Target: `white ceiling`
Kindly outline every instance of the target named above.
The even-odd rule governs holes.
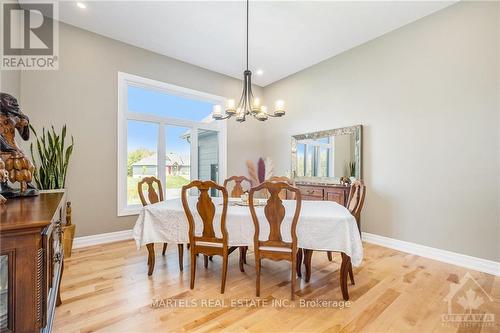
[[[292,2],[284,1],[250,1],[250,69],[254,72],[261,68],[265,73],[260,76],[254,75],[254,83],[264,86],[400,27],[450,5],[456,1],[398,1],[386,2],[370,1],[366,2],[332,1],[311,2],[305,1]],[[210,1],[197,2],[191,1],[85,1],[86,9],[79,9],[75,2],[60,2],[59,13],[60,20],[75,26],[230,76],[241,78],[244,67],[245,2],[239,1],[214,2]]]

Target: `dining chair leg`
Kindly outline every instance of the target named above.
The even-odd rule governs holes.
[[[297,252],[297,256],[296,267],[297,275],[300,279],[302,276],[301,272],[301,268],[303,257],[303,251],[300,247]]]
[[[291,279],[291,300],[294,300],[295,296],[296,275],[297,261],[297,255],[293,255],[292,253],[292,260]]]
[[[311,273],[312,269],[311,268],[312,258],[313,250],[308,249],[304,249],[304,262],[306,270],[306,275],[305,282],[309,282],[310,281]]]
[[[163,246],[162,255],[164,256],[166,252],[168,243],[164,243]]]
[[[327,255],[328,259],[330,262],[333,261],[332,251],[331,253],[331,251],[327,251]]]
[[[195,276],[196,270],[196,264],[197,258],[193,251],[191,251],[191,255],[190,256],[191,260],[190,265],[190,273],[191,271],[190,278],[190,289],[194,289]]]
[[[154,243],[148,243],[150,244],[146,244],[146,245],[148,252],[148,276],[151,276],[153,272],[155,264],[155,260]]]
[[[208,268],[208,257],[207,255],[203,255],[204,257],[204,267],[207,268]]]
[[[247,258],[246,258],[248,250],[248,246],[245,246],[244,248],[243,259],[243,263],[246,264],[247,264]]]
[[[257,259],[256,257],[256,296],[259,297],[260,297],[260,279],[261,263],[261,259],[259,258]]]
[[[348,270],[350,262],[350,257],[343,253],[341,253],[342,259],[342,261],[340,269],[340,285],[342,293],[343,298],[345,301],[349,300],[349,296],[348,292],[347,281]]]
[[[240,246],[239,249],[239,255],[240,253],[239,260],[239,267],[241,272],[244,272],[244,252],[245,250],[243,246]]]
[[[178,249],[179,263],[179,267],[180,271],[183,271],[183,244],[178,244]]]
[[[221,294],[224,294],[225,290],[226,280],[227,276],[228,260],[228,253],[225,253],[223,256],[223,264],[222,275],[221,290]]]
[[[355,284],[353,273],[352,263],[353,262],[349,261],[349,267],[348,271],[350,279],[352,285],[356,285]]]

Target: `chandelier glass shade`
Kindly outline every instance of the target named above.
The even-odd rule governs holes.
[[[272,113],[269,113],[267,106],[261,104],[261,100],[257,97],[253,96],[251,79],[252,73],[249,69],[248,62],[248,47],[249,5],[249,0],[246,0],[246,69],[243,74],[243,90],[237,105],[235,99],[227,99],[223,111],[223,106],[219,104],[213,106],[213,111],[212,115],[214,119],[219,120],[227,119],[234,116],[238,122],[244,122],[247,116],[253,116],[256,120],[264,121],[271,117],[280,117],[285,115],[285,105],[283,100],[279,100],[275,102],[274,108]]]

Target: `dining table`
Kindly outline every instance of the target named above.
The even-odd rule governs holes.
[[[340,283],[343,296],[348,299],[347,284],[347,265],[359,266],[363,258],[363,249],[359,230],[356,221],[347,208],[333,201],[309,201],[303,200],[298,223],[296,229],[298,248],[304,250],[341,252],[342,256]],[[174,198],[144,206],[139,215],[133,230],[133,237],[139,250],[144,245],[158,243],[165,243],[184,244],[189,243],[189,226],[180,198]],[[229,246],[244,246],[253,247],[254,241],[254,225],[248,205],[239,198],[229,198],[226,220],[226,225]],[[281,225],[281,233],[284,242],[291,242],[290,228],[296,204],[296,200],[282,200],[286,213]],[[266,240],[270,229],[264,213],[265,199],[261,199],[260,204],[255,207],[260,229],[259,240]],[[197,213],[196,205],[198,200],[198,196],[188,196],[188,203],[195,221],[195,235],[201,235],[203,226],[201,218]],[[215,207],[214,228],[216,237],[222,237],[220,225],[222,210],[222,197],[211,197]],[[149,275],[154,269],[154,254],[149,254],[153,259],[150,263]],[[154,247],[148,247],[148,251],[154,251]]]

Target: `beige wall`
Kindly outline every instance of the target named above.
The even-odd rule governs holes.
[[[58,71],[23,71],[21,75],[21,106],[24,112],[29,115],[35,128],[53,125],[59,128],[66,123],[69,131],[75,137],[75,148],[68,175],[69,198],[73,203],[74,220],[77,225],[77,236],[82,236],[131,229],[137,216],[117,218],[117,72],[121,71],[221,96],[238,97],[241,92],[241,81],[85,31],[65,24],[60,24],[60,65]],[[245,160],[249,158],[256,160],[260,156],[262,135],[258,135],[259,128],[257,123],[250,121],[242,125],[231,120],[228,127],[228,175],[246,173]],[[258,94],[262,94],[260,88],[255,88]]]
[[[0,72],[0,92],[7,93],[19,99],[20,93],[20,71],[13,70],[5,71],[5,70]]]
[[[273,100],[279,97],[286,100],[289,109],[286,117],[265,124],[266,140],[274,143],[266,146],[266,154],[273,158],[277,173],[290,170],[290,135],[359,124],[364,126],[363,172],[368,190],[361,228],[367,232],[493,260],[500,260],[499,179],[500,175],[499,114],[499,3],[462,2],[307,69],[265,88],[265,100]]]
[[[16,70],[0,70],[0,92],[7,93],[19,99],[20,93],[20,71]],[[17,24],[12,24],[11,30],[12,29],[17,31],[13,32],[14,36],[20,37],[21,27],[20,22]],[[15,16],[13,20],[16,20]],[[3,21],[1,21],[3,25]]]

